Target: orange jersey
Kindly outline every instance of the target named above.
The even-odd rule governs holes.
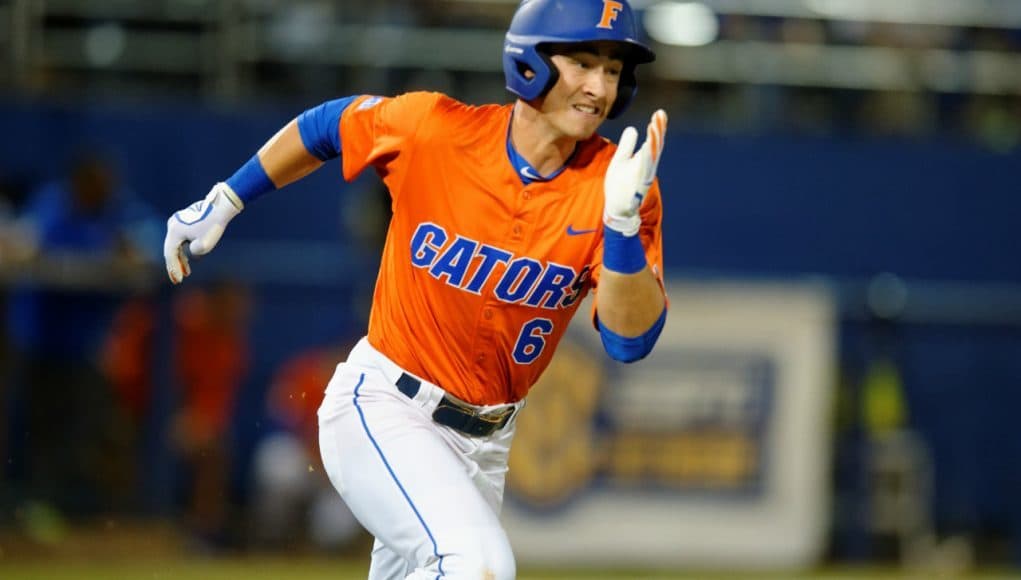
[[[408,371],[473,404],[490,405],[522,400],[550,361],[556,347],[587,291],[597,286],[602,262],[603,176],[617,146],[597,135],[581,143],[565,169],[552,179],[524,185],[508,157],[506,142],[513,105],[470,106],[436,93],[411,93],[392,98],[362,96],[345,109],[339,125],[344,179],[350,180],[372,165],[390,190],[393,213],[375,289],[367,339],[374,347]],[[658,184],[654,182],[641,209],[642,223],[640,234],[647,258],[658,276],[662,274],[661,201]]]

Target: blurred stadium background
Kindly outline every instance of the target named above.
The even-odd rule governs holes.
[[[643,364],[623,369],[603,361],[584,323],[573,333],[523,415],[508,482],[507,521],[522,566],[533,577],[817,577],[865,577],[1010,576],[1021,564],[1021,259],[1016,226],[1021,206],[1021,0],[633,0],[659,60],[642,71],[636,104],[601,132],[612,138],[662,106],[672,119],[660,176],[665,202],[664,240],[673,314],[656,352]],[[372,176],[344,185],[336,164],[252,207],[184,288],[169,289],[159,261],[163,219],[233,171],[279,127],[309,106],[347,94],[440,90],[471,103],[507,102],[500,65],[502,34],[517,3],[510,0],[0,0],[0,277],[4,304],[0,427],[0,578],[259,577],[360,577],[370,545],[320,479],[308,429],[324,377],[364,327],[386,212],[385,196]],[[60,222],[51,201],[58,191],[97,196],[109,219]]]

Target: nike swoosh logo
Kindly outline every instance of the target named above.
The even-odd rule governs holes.
[[[568,225],[566,232],[568,236],[574,236],[593,233],[597,231],[597,228],[589,229],[577,230],[573,228],[573,225]]]
[[[530,180],[536,181],[540,181],[545,179],[543,177],[533,173],[529,167],[525,166],[520,169],[520,173],[526,178]]]

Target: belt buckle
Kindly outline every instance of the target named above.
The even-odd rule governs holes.
[[[463,420],[459,421],[460,425],[449,425],[467,434],[475,436],[487,436],[505,425],[513,411],[513,407],[481,414],[475,407],[446,395],[440,402],[433,414],[435,420],[445,415],[444,408],[452,411],[461,416]]]
[[[500,427],[506,424],[506,422],[510,415],[514,410],[512,406],[504,409],[495,410],[485,414],[478,414],[479,418],[484,421],[493,423]]]
[[[499,424],[513,411],[513,407],[491,411],[486,413],[481,413],[476,407],[446,395],[441,403],[445,402],[449,403],[470,416],[488,423]]]

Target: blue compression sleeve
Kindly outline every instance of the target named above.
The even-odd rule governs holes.
[[[615,333],[607,328],[597,318],[597,323],[604,348],[608,355],[615,360],[622,362],[629,363],[642,359],[651,352],[660,334],[665,323],[667,311],[664,307],[663,312],[654,324],[644,333],[636,337],[624,337]]]
[[[338,157],[340,153],[339,124],[340,117],[346,107],[357,98],[353,96],[326,102],[304,112],[297,119],[299,133],[303,144],[310,154],[323,161]],[[275,190],[276,186],[269,178],[257,155],[255,155],[226,181],[244,203],[249,203],[267,192]]]
[[[256,153],[226,181],[226,182],[246,205],[260,196],[277,188],[269,178]]]
[[[639,235],[627,236],[609,227],[604,225],[604,248],[603,265],[605,269],[624,274],[632,274],[642,271],[647,265],[645,253]]]
[[[299,132],[305,148],[314,156],[321,161],[326,161],[338,157],[341,152],[339,125],[340,118],[343,112],[358,96],[352,96],[326,102],[320,105],[305,111],[297,119]]]

